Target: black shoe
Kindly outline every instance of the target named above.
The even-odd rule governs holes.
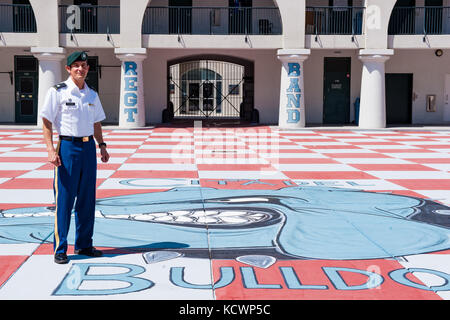
[[[91,248],[79,249],[75,250],[75,254],[82,255],[84,255],[92,257],[100,257],[103,255],[102,251],[98,250],[93,247],[89,247]]]
[[[68,262],[68,258],[66,254],[64,253],[59,253],[55,254],[54,258],[54,262],[58,264],[67,264]]]

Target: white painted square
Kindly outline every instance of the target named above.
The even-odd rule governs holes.
[[[359,170],[353,167],[343,164],[279,164],[279,170],[284,171],[305,171],[303,172],[314,171],[328,172],[332,171],[334,172],[341,171],[359,171]]]
[[[28,256],[30,255],[39,247],[40,243],[26,243],[24,244],[0,244],[0,256]]]
[[[413,268],[428,269],[445,273],[450,275],[450,254],[423,254],[421,255],[407,256],[405,257],[407,261],[398,261],[406,268],[411,269]],[[412,274],[429,287],[434,286],[442,286],[444,279],[436,276],[430,273],[417,273],[415,272]],[[437,291],[437,294],[446,300],[450,300],[450,291]]]
[[[49,190],[43,189],[0,189],[0,203],[17,204],[43,204],[54,203],[54,199],[53,190],[47,189]]]
[[[44,165],[44,163],[30,163],[22,163],[12,162],[14,163],[6,162],[0,162],[0,170],[16,171],[27,170],[34,170]]]
[[[156,163],[147,164],[135,163],[125,163],[118,169],[121,170],[140,170],[147,171],[152,170],[175,171],[196,171],[198,167],[194,164],[184,164],[160,163],[162,164]]]

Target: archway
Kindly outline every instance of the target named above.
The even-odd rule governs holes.
[[[175,118],[204,119],[238,119],[255,122],[259,121],[258,112],[254,108],[254,62],[241,58],[218,55],[200,55],[198,56],[191,56],[169,61],[167,67],[168,80],[167,85],[167,108],[163,112],[163,122],[167,122]]]

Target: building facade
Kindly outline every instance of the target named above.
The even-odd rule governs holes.
[[[450,125],[450,0],[126,0],[0,0],[0,122],[40,124],[37,116],[47,89],[68,77],[64,67],[65,57],[75,50],[86,50],[90,57],[89,85],[98,91],[107,116],[106,123],[117,124],[122,128],[133,128],[170,121],[175,118],[240,119],[287,128],[299,128],[309,125],[338,125],[356,124],[362,128],[382,128],[388,125]]]

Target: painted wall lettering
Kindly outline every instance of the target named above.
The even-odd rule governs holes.
[[[124,62],[125,71],[124,74],[124,91],[123,102],[125,106],[124,113],[127,114],[126,122],[136,122],[136,118],[138,111],[137,105],[138,103],[138,97],[136,93],[137,89],[137,79],[138,81],[137,74],[138,76],[137,69],[137,64],[134,62]]]
[[[299,83],[301,74],[300,65],[299,63],[288,63],[288,75],[290,84],[286,91],[287,103],[286,107],[287,117],[287,123],[298,123],[300,120],[300,112],[299,110],[301,106],[301,91]]]

